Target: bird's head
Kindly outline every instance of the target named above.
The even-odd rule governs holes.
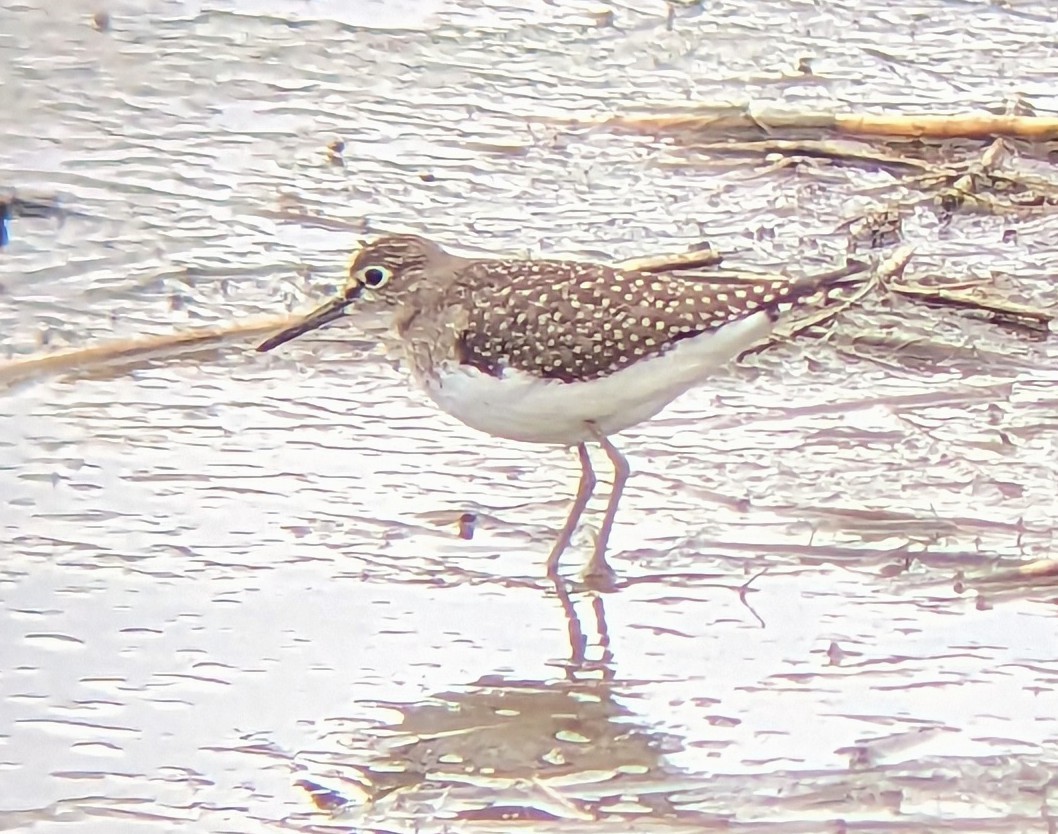
[[[338,295],[320,306],[294,324],[266,340],[258,346],[257,351],[267,351],[341,318],[354,307],[366,301],[376,306],[398,307],[408,295],[415,292],[431,268],[438,267],[450,260],[458,260],[430,241],[413,235],[392,235],[383,237],[365,246],[358,252],[349,269],[349,278]]]

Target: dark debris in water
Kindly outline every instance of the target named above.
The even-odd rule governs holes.
[[[18,218],[38,218],[61,217],[63,213],[58,197],[45,197],[31,198],[10,194],[6,196],[0,196],[0,247],[6,246],[10,240],[9,221]]]

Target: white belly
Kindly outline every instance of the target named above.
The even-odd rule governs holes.
[[[638,362],[608,376],[584,382],[566,382],[544,379],[509,368],[498,378],[466,366],[447,365],[437,369],[437,377],[417,380],[440,408],[471,427],[498,437],[527,442],[570,445],[594,439],[586,424],[593,422],[604,435],[615,434],[654,416],[679,395],[705,381],[718,368],[769,333],[773,325],[765,313],[757,313],[712,333],[680,340],[670,351]]]

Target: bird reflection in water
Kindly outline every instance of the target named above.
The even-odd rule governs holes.
[[[675,771],[663,761],[665,753],[679,749],[674,738],[649,727],[624,704],[629,685],[615,683],[615,663],[606,626],[603,597],[589,593],[575,599],[563,582],[555,581],[555,592],[565,615],[570,643],[569,656],[560,661],[565,674],[550,680],[517,680],[489,674],[459,690],[442,692],[418,703],[372,703],[401,712],[401,721],[353,732],[340,752],[298,756],[312,776],[298,782],[320,810],[356,818],[360,824],[399,819],[420,820],[443,814],[446,819],[488,821],[598,820],[613,815],[675,813],[665,793]],[[587,630],[578,609],[585,607],[591,612]]]

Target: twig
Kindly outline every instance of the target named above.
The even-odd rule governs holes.
[[[0,383],[10,384],[30,377],[66,372],[115,360],[136,358],[158,353],[222,342],[233,337],[258,335],[280,329],[293,321],[293,315],[212,328],[204,328],[132,340],[125,340],[84,348],[79,348],[0,363]]]
[[[727,105],[712,106],[702,105],[680,112],[616,116],[604,119],[577,120],[577,124],[592,124],[604,127],[627,128],[642,132],[659,132],[730,133],[747,131],[771,133],[776,131],[797,129],[828,130],[841,134],[864,136],[935,139],[1012,137],[1036,141],[1058,139],[1058,117],[1009,114],[1000,115],[983,112],[941,115],[922,113],[891,114],[845,113],[829,113],[825,111],[792,111],[768,106],[761,107],[750,104],[743,107]]]

